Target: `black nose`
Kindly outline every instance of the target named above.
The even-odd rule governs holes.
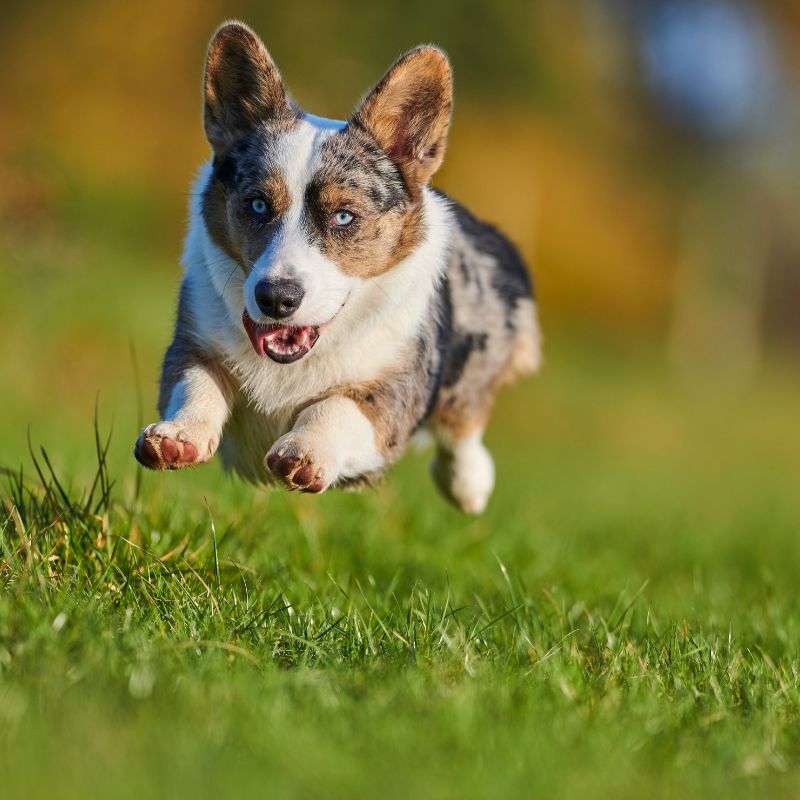
[[[258,306],[265,315],[274,319],[284,318],[292,314],[300,305],[304,295],[301,285],[295,281],[284,279],[276,279],[274,280],[263,280],[257,283],[255,289],[255,299]]]

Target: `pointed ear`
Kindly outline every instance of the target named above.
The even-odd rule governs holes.
[[[400,58],[359,106],[350,122],[368,131],[378,144],[400,167],[412,196],[416,196],[443,161],[452,108],[452,74],[447,56],[440,49],[430,46],[420,46]]]
[[[206,61],[204,81],[205,102],[204,109],[204,123],[206,135],[215,152],[224,151],[240,137],[265,119],[292,115],[290,104],[279,73],[266,48],[258,36],[245,23],[231,22],[223,25],[217,30],[210,43]]]

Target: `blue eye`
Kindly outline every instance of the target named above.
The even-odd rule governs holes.
[[[338,227],[345,227],[351,224],[354,219],[354,215],[348,211],[341,209],[334,213],[331,219],[331,225]]]
[[[267,204],[265,200],[261,198],[253,198],[250,202],[250,206],[253,212],[259,215],[263,215],[267,213],[268,208]]]

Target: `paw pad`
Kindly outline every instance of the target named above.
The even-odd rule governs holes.
[[[266,458],[266,464],[268,468],[288,489],[311,493],[318,493],[323,491],[328,485],[323,469],[316,463],[311,455],[302,453],[294,447],[284,447],[272,449]]]
[[[160,433],[157,426],[149,426],[142,433],[136,443],[134,450],[134,455],[138,462],[149,469],[160,470],[177,469],[193,465],[198,459],[198,448],[192,442],[181,439],[177,433],[170,436],[165,433]]]

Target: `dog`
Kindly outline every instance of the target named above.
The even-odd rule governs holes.
[[[204,129],[214,157],[201,168],[193,192],[174,336],[163,361],[158,408],[162,420],[143,429],[133,452],[140,463],[153,470],[175,470],[207,462],[219,449],[224,466],[255,483],[280,483],[288,489],[314,493],[371,482],[402,454],[412,435],[424,426],[437,441],[432,473],[444,495],[467,513],[482,513],[494,488],[494,463],[482,441],[496,389],[522,375],[535,372],[540,364],[540,336],[530,274],[510,240],[427,183],[443,161],[451,116],[453,74],[446,54],[434,46],[419,46],[398,59],[345,123],[304,113],[288,95],[278,70],[259,36],[240,22],[222,24],[209,43],[204,76]]]

